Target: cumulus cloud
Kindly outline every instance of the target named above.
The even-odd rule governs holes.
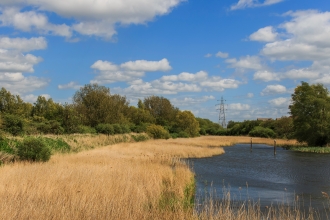
[[[246,104],[238,103],[233,103],[228,105],[228,110],[248,110],[250,109],[250,105]]]
[[[228,63],[230,68],[235,68],[237,71],[244,72],[247,70],[260,70],[265,68],[261,63],[261,61],[259,57],[257,56],[244,56],[246,57],[242,57],[238,60],[235,58],[226,60],[226,63]]]
[[[53,24],[48,22],[48,19],[46,15],[33,11],[28,11],[20,12],[20,9],[16,7],[12,7],[10,8],[6,8],[1,11],[2,13],[0,16],[1,26],[13,26],[15,29],[26,32],[38,32],[42,34],[50,34],[62,36],[67,37],[71,37],[72,34],[71,29],[68,25],[62,24],[57,24],[59,25]],[[1,2],[0,5],[1,7]]]
[[[204,55],[204,57],[208,58],[212,57],[212,54],[208,53],[209,54]]]
[[[83,86],[78,84],[78,83],[72,81],[67,84],[59,85],[58,84],[58,89],[74,89],[76,90],[80,88],[81,87]]]
[[[118,24],[126,25],[133,24],[144,24],[149,21],[152,21],[155,17],[165,15],[171,12],[171,10],[185,0],[171,0],[167,1],[159,0],[112,0],[102,1],[86,0],[82,1],[72,0],[60,1],[38,0],[15,0],[11,1],[5,0],[0,3],[0,7],[4,8],[1,19],[3,25],[12,26],[20,30],[25,31],[37,30],[43,32],[67,37],[71,37],[73,30],[83,35],[89,35],[100,36],[106,38],[111,38],[116,32],[114,27]],[[47,14],[54,13],[62,18],[74,19],[75,23],[71,26],[71,24],[53,24],[48,21]]]
[[[206,102],[210,100],[215,100],[215,97],[211,95],[209,96],[198,97],[192,98],[193,97],[176,98],[171,99],[171,103],[175,106],[185,106],[194,105]]]
[[[112,63],[108,61],[104,61],[100,60],[96,61],[91,67],[91,68],[96,70],[97,75],[94,80],[90,82],[95,83],[105,84],[117,82],[129,82],[127,83],[133,82],[144,76],[146,72],[162,72],[171,70],[171,67],[167,59],[165,58],[159,61],[155,61],[139,60],[126,62],[122,64],[118,65]]]
[[[26,102],[35,103],[37,100],[38,96],[33,94],[29,94],[27,95],[23,95],[21,98]],[[52,97],[48,94],[42,94],[39,96],[42,96],[46,98],[47,99],[51,98]]]
[[[165,59],[163,59],[159,61],[153,61],[141,60],[131,61],[121,64],[120,67],[127,70],[134,71],[152,72],[159,71],[168,71],[172,69],[167,59],[163,58]]]
[[[164,81],[191,81],[189,82],[203,81],[207,79],[208,77],[208,76],[207,72],[203,71],[200,71],[196,73],[196,74],[184,72],[177,75],[169,75],[161,77],[161,80]]]
[[[280,94],[288,92],[287,88],[285,86],[277,84],[278,85],[269,85],[264,89],[262,90],[261,95],[263,96],[267,95],[271,95]]]
[[[280,78],[279,74],[264,70],[260,71],[258,71],[254,74],[253,79],[256,80],[260,80],[265,82],[274,81],[279,81],[280,79]]]
[[[231,6],[231,10],[235,10],[247,8],[259,7],[271,5],[279,3],[285,0],[266,0],[260,3],[258,0],[239,0],[238,3],[235,4]]]
[[[41,37],[39,38],[16,38],[0,37],[0,86],[11,90],[18,94],[22,94],[36,90],[44,87],[48,84],[49,80],[32,76],[25,76],[24,73],[34,73],[34,65],[35,65],[42,61],[42,57],[37,57],[33,55],[28,53],[23,53],[28,51],[44,49],[47,47],[47,43],[45,39]]]
[[[277,39],[278,33],[277,34],[273,27],[269,26],[266,27],[260,29],[256,32],[250,35],[249,38],[252,41],[271,42],[273,42]]]
[[[227,53],[226,53],[219,51],[216,55],[216,57],[224,58],[228,58],[229,54]]]
[[[291,100],[290,98],[280,97],[278,98],[267,101],[273,106],[280,107],[288,107],[290,104]]]
[[[330,28],[330,12],[320,12],[313,10],[309,10],[305,11],[289,12],[284,15],[291,17],[293,20],[281,24],[280,27],[285,30],[286,33],[289,37],[285,39],[266,44],[261,53],[273,59],[282,60],[311,60],[311,61],[329,58],[330,46],[330,40],[329,36]]]
[[[35,50],[39,50],[46,49],[47,47],[47,43],[44,37],[32,38],[29,39],[25,38],[14,38],[4,37],[0,37],[0,48],[10,50],[17,50],[23,52],[27,52]]]
[[[249,98],[253,98],[254,96],[254,94],[252,93],[248,93],[247,96]]]

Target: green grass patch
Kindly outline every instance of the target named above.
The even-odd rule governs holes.
[[[300,152],[319,153],[330,153],[330,147],[319,147],[303,146],[287,146],[285,147],[288,151],[289,150]]]
[[[65,153],[67,153],[71,151],[71,149],[70,145],[66,143],[63,139],[59,138],[54,139],[50,138],[42,137],[38,137],[38,139],[39,139],[54,152]]]
[[[19,142],[15,139],[10,139],[4,138],[0,140],[0,151],[8,154],[15,154],[16,152],[16,148]]]
[[[137,142],[139,142],[149,140],[149,137],[147,135],[143,134],[138,134],[136,135],[131,135],[132,139]]]

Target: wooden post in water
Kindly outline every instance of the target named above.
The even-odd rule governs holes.
[[[252,152],[252,139],[251,137],[250,146],[250,152]]]
[[[276,140],[274,138],[274,155],[276,155]]]

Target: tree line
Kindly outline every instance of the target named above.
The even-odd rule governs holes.
[[[221,126],[207,119],[197,118],[189,111],[181,111],[176,107],[166,98],[158,96],[148,96],[143,100],[139,100],[137,106],[131,106],[126,97],[116,94],[111,94],[109,88],[95,84],[87,84],[79,89],[73,96],[71,105],[67,103],[63,104],[54,102],[52,98],[38,97],[35,103],[24,102],[19,95],[14,95],[3,87],[0,92],[0,131],[9,133],[13,135],[54,134],[89,133],[119,134],[133,132],[149,132],[156,138],[183,137],[194,137],[203,134],[212,134],[216,130],[221,129]]]
[[[149,96],[139,101],[136,107],[130,105],[126,97],[116,94],[111,94],[109,88],[95,84],[87,84],[74,93],[72,104],[63,104],[54,102],[52,98],[38,97],[36,102],[32,104],[22,100],[19,95],[13,95],[3,87],[0,91],[0,134],[6,132],[13,135],[32,134],[56,134],[89,133],[118,134],[132,132],[148,132],[153,138],[186,137],[193,137],[201,135],[244,135],[273,138],[296,139],[300,142],[304,142],[311,146],[327,146],[330,141],[330,97],[328,89],[321,84],[310,85],[303,81],[295,90],[291,97],[291,104],[287,107],[291,116],[269,121],[247,120],[241,122],[229,121],[227,129],[223,128],[218,124],[206,119],[196,117],[189,111],[181,111],[166,98],[158,96]]]

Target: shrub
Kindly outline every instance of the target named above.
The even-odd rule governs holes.
[[[114,132],[116,134],[122,134],[123,132],[122,133],[122,128],[120,124],[113,124]]]
[[[114,127],[110,124],[98,124],[95,128],[97,132],[98,133],[105,134],[109,135],[114,134]]]
[[[96,134],[96,130],[94,128],[87,126],[81,125],[79,126],[78,127],[78,133],[85,134],[89,134],[87,133],[92,134]]]
[[[45,162],[49,160],[51,156],[51,149],[39,138],[35,138],[27,137],[29,138],[25,138],[22,142],[18,144],[17,149],[17,154],[21,160],[25,160],[35,162]]]
[[[190,137],[189,134],[183,131],[181,131],[178,133],[178,137],[183,138],[189,138]]]
[[[23,121],[19,116],[13,115],[5,115],[4,118],[4,130],[10,133],[15,136],[19,135],[24,133],[24,125]]]
[[[45,134],[62,134],[64,133],[64,129],[58,121],[54,120],[49,120],[51,121],[47,121],[39,123],[37,126],[38,131],[39,131]]]
[[[41,137],[37,139],[39,139],[47,146],[52,150],[52,151],[57,152],[65,153],[70,152],[71,148],[69,144],[66,143],[63,139],[59,138],[54,139],[50,138]]]
[[[0,151],[6,153],[10,154],[14,154],[15,152],[13,148],[10,143],[10,140],[8,139],[2,138],[4,139],[0,139]]]
[[[130,127],[130,126],[126,124],[122,124],[121,126],[122,132],[123,134],[130,133],[131,132]]]
[[[155,139],[166,139],[170,138],[170,135],[168,131],[161,126],[159,125],[153,125],[155,124],[148,126],[147,128],[147,132],[149,136]]]
[[[148,136],[147,136],[143,134],[139,134],[137,135],[131,135],[132,139],[137,142],[145,141],[149,139]]]
[[[277,135],[275,133],[272,129],[266,128],[264,128],[260,126],[256,126],[256,127],[252,129],[249,133],[249,136],[254,137],[258,137],[273,138]]]
[[[132,129],[133,132],[140,133],[146,132],[147,128],[150,124],[148,123],[143,123],[138,125],[137,125],[133,128],[135,129]]]

